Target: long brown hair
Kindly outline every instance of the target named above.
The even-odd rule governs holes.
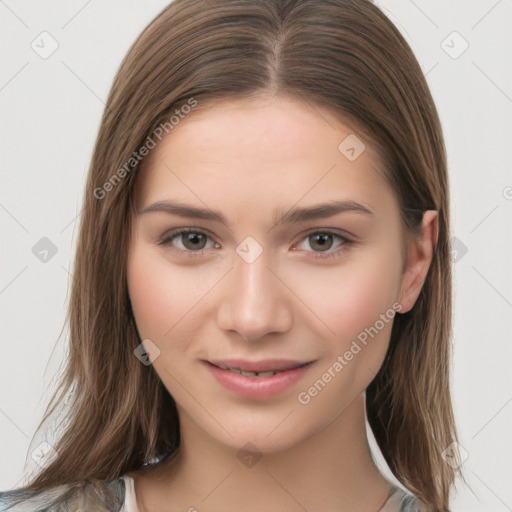
[[[169,118],[193,101],[202,109],[212,102],[278,94],[287,94],[335,113],[348,122],[384,155],[386,176],[396,193],[406,228],[413,233],[422,217],[409,214],[414,210],[438,210],[438,242],[424,287],[412,310],[395,318],[389,349],[381,369],[366,391],[368,420],[385,459],[396,478],[422,501],[428,511],[448,511],[450,491],[458,471],[445,461],[442,454],[457,438],[450,394],[449,371],[451,356],[451,267],[447,164],[440,120],[420,66],[400,32],[380,10],[368,0],[175,0],[148,25],[128,52],[114,80],[101,123],[87,181],[75,261],[68,319],[70,332],[69,357],[61,382],[49,405],[42,423],[71,395],[68,423],[54,447],[58,454],[25,489],[38,492],[58,485],[114,479],[141,466],[148,459],[178,448],[179,426],[174,402],[151,365],[145,367],[133,354],[140,343],[127,292],[126,266],[134,209],[135,186],[144,164],[132,158],[164,122],[170,131]]]

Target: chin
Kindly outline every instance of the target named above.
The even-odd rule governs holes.
[[[294,414],[290,414],[289,420],[285,419],[289,411],[287,413],[280,415],[279,419],[272,418],[265,421],[254,421],[249,425],[245,422],[230,422],[226,421],[224,425],[226,429],[232,436],[232,437],[223,429],[219,427],[214,432],[210,431],[210,435],[222,443],[236,450],[241,450],[259,453],[275,453],[285,451],[295,447],[303,442],[313,435],[315,431],[314,427],[309,428],[302,422],[297,424],[297,419],[290,421]],[[318,430],[322,429],[319,425]]]

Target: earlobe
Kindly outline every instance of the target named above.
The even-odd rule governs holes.
[[[422,225],[420,234],[411,236],[408,242],[408,248],[406,261],[404,263],[404,271],[402,277],[400,296],[399,302],[402,306],[401,313],[405,313],[411,310],[419,296],[427,275],[433,256],[438,239],[438,212],[434,210],[426,210],[423,215]]]

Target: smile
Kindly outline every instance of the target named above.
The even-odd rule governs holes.
[[[245,377],[251,377],[264,378],[269,377],[278,373],[281,373],[287,370],[282,370],[257,372],[245,371],[238,368],[233,368],[226,366],[219,366],[219,368],[233,372],[241,375]]]
[[[203,361],[209,371],[216,380],[220,384],[229,391],[246,398],[259,399],[269,398],[283,392],[299,381],[309,369],[313,362],[301,363],[289,363],[281,364],[281,368],[272,369],[268,361],[265,363],[266,368],[259,371],[246,369],[250,364],[243,365],[243,370],[235,365],[215,364],[209,361]],[[259,365],[253,364],[253,367]]]

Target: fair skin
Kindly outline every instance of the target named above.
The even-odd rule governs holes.
[[[330,113],[292,98],[279,96],[270,99],[224,102],[190,113],[152,152],[139,187],[138,212],[165,200],[223,214],[226,221],[183,217],[162,210],[141,213],[135,218],[127,272],[130,297],[141,341],[149,338],[161,351],[152,365],[177,404],[181,435],[179,453],[153,469],[132,473],[139,512],[188,511],[229,512],[270,511],[377,512],[387,500],[391,486],[373,463],[365,430],[365,390],[384,361],[393,322],[380,322],[378,333],[332,377],[333,363],[350,349],[354,339],[399,304],[401,314],[412,309],[428,271],[436,241],[436,213],[425,212],[421,235],[409,241],[405,260],[402,248],[403,235],[396,196],[377,170],[382,164],[368,142],[359,157],[351,162],[337,147],[353,130]],[[278,357],[311,363],[298,381],[278,394],[265,398],[245,398],[219,384],[205,361],[239,357],[254,362]],[[362,206],[320,218],[280,224],[275,221],[294,208],[309,208],[333,201],[348,201]],[[305,404],[297,398],[331,368],[331,381]],[[250,236],[263,251],[250,263],[235,251]],[[256,452],[256,463],[244,464],[239,450]],[[195,239],[169,232],[182,228],[195,230]],[[157,243],[166,237],[167,245]]]

